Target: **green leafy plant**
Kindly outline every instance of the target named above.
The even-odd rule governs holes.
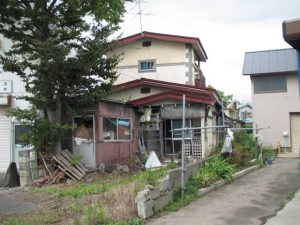
[[[72,166],[74,166],[78,165],[78,164],[81,160],[83,157],[82,155],[76,154],[78,155],[74,155],[73,158],[69,161]]]
[[[150,169],[143,172],[140,176],[143,181],[147,184],[149,184],[153,186],[156,186],[158,183],[159,179],[163,177],[166,173],[166,169],[164,168],[159,168],[157,169]]]
[[[262,160],[274,159],[275,154],[274,153],[272,148],[264,148],[262,152],[263,152],[262,158],[264,159]]]

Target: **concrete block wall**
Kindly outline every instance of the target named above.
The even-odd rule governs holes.
[[[165,207],[169,202],[173,200],[173,195],[175,187],[180,187],[181,183],[181,167],[174,169],[170,170],[166,176],[159,180],[158,186],[154,187],[150,185],[147,185],[146,189],[139,192],[135,200],[137,204],[138,212],[139,217],[146,219],[154,215],[155,212],[159,211]],[[199,167],[201,167],[205,160],[198,160],[198,161],[186,165],[185,172],[185,182],[197,171]]]
[[[19,151],[19,166],[20,182],[20,186],[27,186],[32,184],[32,180],[38,178],[37,159],[35,150],[30,149],[27,149]]]

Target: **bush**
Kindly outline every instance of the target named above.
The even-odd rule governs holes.
[[[268,159],[274,159],[274,153],[272,148],[264,148],[262,152],[263,152],[262,155],[263,161],[267,160]]]
[[[231,180],[233,176],[234,172],[233,166],[228,163],[224,160],[219,157],[213,157],[212,159],[205,163],[205,165],[198,170],[196,174],[192,177],[192,182],[200,188],[206,187],[210,185],[220,179]]]
[[[243,131],[242,132],[238,132],[234,133],[233,148],[233,149],[237,149],[248,153],[254,156],[255,146],[255,142],[253,138],[252,134],[248,134],[247,132]]]

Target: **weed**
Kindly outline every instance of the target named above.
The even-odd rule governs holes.
[[[172,161],[168,163],[166,167],[167,171],[168,170],[177,168],[177,164],[173,161]]]
[[[74,155],[72,159],[70,160],[70,164],[73,166],[75,166],[80,162],[83,157],[82,155],[76,154],[78,155]]]
[[[159,168],[157,169],[147,170],[143,172],[140,176],[141,180],[147,184],[149,184],[153,186],[156,186],[158,182],[159,179],[163,177],[166,173],[166,169],[164,168]]]

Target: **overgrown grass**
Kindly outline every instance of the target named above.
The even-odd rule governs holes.
[[[137,207],[135,202],[135,198],[138,191],[144,189],[146,184],[149,184],[153,186],[157,185],[159,179],[166,175],[167,168],[161,168],[153,170],[148,170],[126,176],[109,176],[89,183],[81,182],[71,182],[70,184],[58,185],[47,187],[34,189],[33,192],[44,193],[50,194],[57,198],[58,198],[65,202],[64,211],[68,216],[73,215],[73,224],[94,224],[129,225],[142,224],[143,220],[137,218]],[[20,221],[25,221],[23,224],[31,224],[20,218],[15,224],[22,224]],[[42,224],[50,224],[48,223],[39,223]],[[174,165],[170,165],[171,168]]]
[[[214,183],[218,180],[224,179],[225,180],[231,180],[233,176],[234,172],[233,164],[232,166],[220,157],[215,156],[204,164],[195,174],[195,175],[190,178],[186,184],[185,188],[184,197],[181,197],[181,189],[176,187],[174,195],[174,200],[165,207],[166,211],[175,211],[184,206],[187,205],[194,200],[199,197],[198,190],[201,188],[207,187]]]

